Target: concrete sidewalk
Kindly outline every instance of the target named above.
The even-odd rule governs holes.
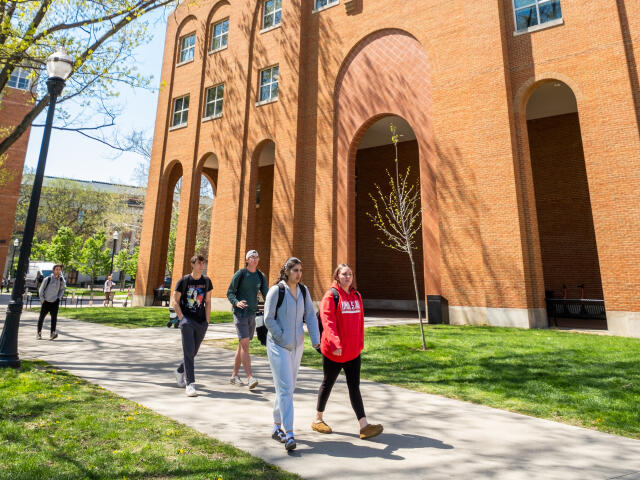
[[[385,433],[370,441],[359,440],[356,420],[349,404],[346,385],[342,378],[335,386],[324,417],[335,433],[330,435],[317,434],[310,429],[322,372],[301,368],[295,397],[297,450],[290,454],[270,437],[274,391],[267,360],[253,356],[254,373],[262,382],[254,391],[230,385],[228,381],[234,352],[203,345],[196,361],[197,398],[189,398],[175,384],[173,371],[181,354],[179,330],[156,328],[128,330],[64,319],[59,320],[60,339],[35,341],[36,315],[28,312],[23,315],[20,332],[20,355],[22,359],[37,358],[42,359],[223,441],[227,442],[307,479],[347,478],[351,480],[376,478],[395,479],[423,478],[427,479],[611,479],[640,480],[640,441],[615,436],[363,380],[362,390],[367,416],[371,422],[385,424]],[[232,335],[231,325],[211,325],[208,338]]]

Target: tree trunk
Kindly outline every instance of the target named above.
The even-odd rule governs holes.
[[[422,349],[426,351],[426,345],[425,336],[421,311],[421,307],[419,299],[419,293],[418,289],[417,278],[415,270],[415,266],[412,254],[409,248],[408,253],[411,265],[415,292],[418,311],[419,321],[422,340]]]

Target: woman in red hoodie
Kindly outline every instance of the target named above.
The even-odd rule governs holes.
[[[321,341],[321,352],[323,356],[323,369],[324,377],[318,393],[316,418],[312,424],[312,429],[321,433],[332,433],[331,428],[323,421],[323,413],[332,389],[340,372],[344,368],[351,403],[360,425],[360,439],[370,438],[380,434],[383,430],[383,425],[368,424],[359,387],[361,362],[360,354],[364,347],[364,315],[361,295],[353,288],[354,278],[352,270],[347,264],[341,264],[335,269],[333,286],[323,297],[320,307],[323,330]],[[337,305],[334,298],[335,294],[339,295]]]

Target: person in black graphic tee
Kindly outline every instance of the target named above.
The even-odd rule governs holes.
[[[177,382],[179,387],[186,387],[186,395],[192,397],[197,395],[195,388],[194,358],[205,336],[209,322],[211,306],[211,296],[212,284],[210,279],[202,274],[204,270],[205,260],[201,254],[191,258],[192,273],[183,277],[178,281],[172,300],[172,305],[180,321],[179,325],[181,329],[183,352],[184,358],[175,372]]]

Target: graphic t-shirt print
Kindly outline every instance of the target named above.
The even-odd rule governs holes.
[[[361,309],[359,300],[354,300],[352,301],[342,301],[341,306],[341,310],[343,314],[351,314],[360,313]]]
[[[191,285],[188,289],[186,294],[187,298],[187,307],[191,312],[196,313],[200,309],[204,302],[205,298],[205,294],[204,285],[201,286]]]

